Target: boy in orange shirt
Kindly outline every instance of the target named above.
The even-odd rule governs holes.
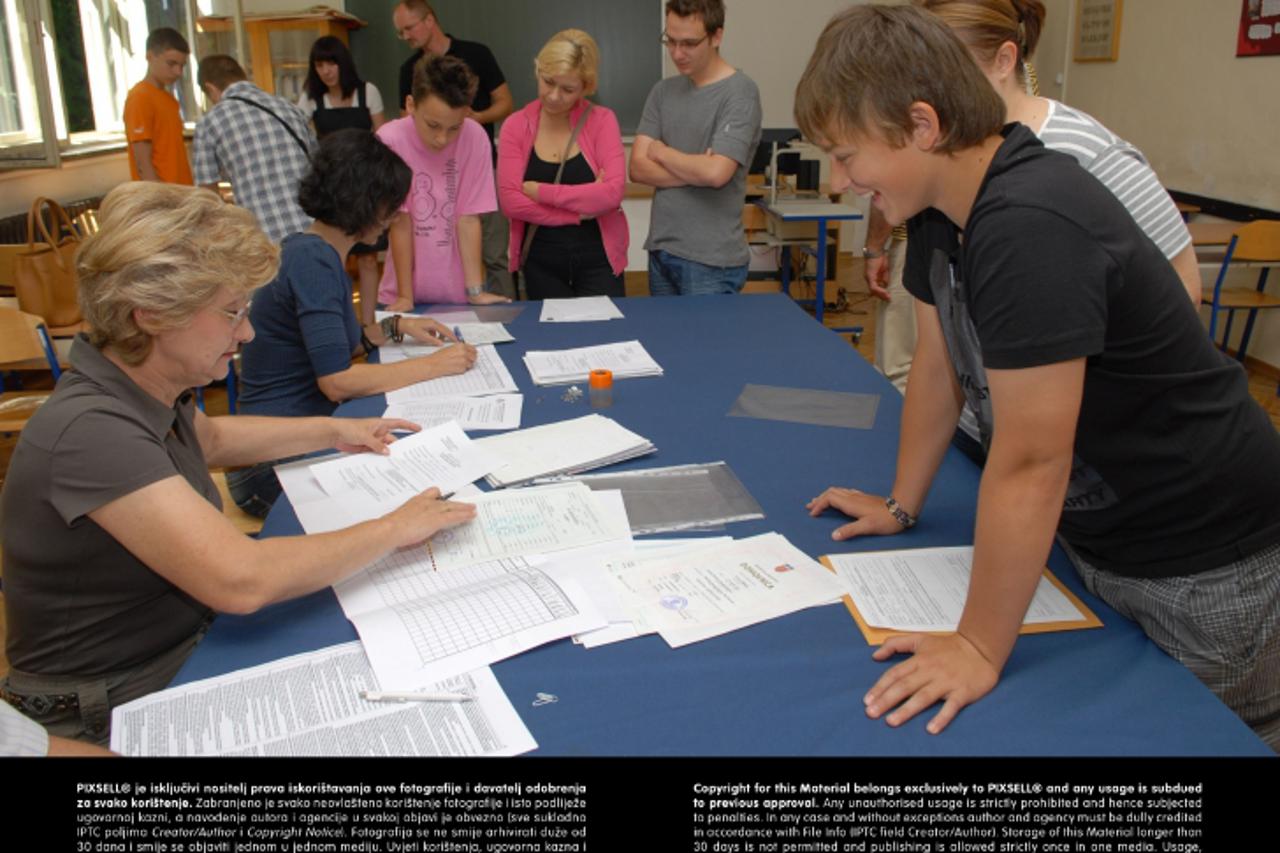
[[[178,102],[168,90],[181,78],[190,50],[188,43],[175,29],[165,27],[154,30],[146,41],[147,77],[130,89],[125,103],[124,114],[131,175],[136,180],[149,180],[191,185],[193,181],[183,137],[183,124]]]

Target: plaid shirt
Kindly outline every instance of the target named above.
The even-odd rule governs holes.
[[[278,242],[289,234],[306,229],[312,221],[299,206],[297,200],[299,181],[309,168],[309,153],[304,153],[299,140],[307,144],[308,152],[314,151],[316,144],[306,115],[293,104],[281,98],[267,93],[247,81],[240,81],[228,86],[218,104],[198,122],[195,131],[193,165],[195,182],[200,185],[213,184],[224,178],[232,184],[236,202],[256,215],[263,230],[272,241]],[[265,107],[269,112],[236,99],[243,99]],[[286,129],[285,122],[297,138]]]

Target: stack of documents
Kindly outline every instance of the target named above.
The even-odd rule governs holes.
[[[622,319],[623,315],[609,297],[604,296],[563,299],[551,299],[543,300],[540,322],[583,322]]]
[[[614,379],[663,375],[663,370],[637,340],[624,342],[557,351],[529,351],[523,358],[534,383],[538,385],[555,385],[586,381],[590,372],[596,369],[606,369],[612,371]]]
[[[486,478],[491,487],[499,488],[528,483],[536,478],[587,471],[648,454],[657,449],[648,440],[604,416],[594,414],[579,418],[478,439],[474,443],[492,456],[497,463]]]
[[[400,403],[436,397],[480,396],[493,394],[518,392],[518,387],[493,345],[477,346],[477,361],[466,373],[433,379],[413,384],[387,393],[386,397],[388,404]]]

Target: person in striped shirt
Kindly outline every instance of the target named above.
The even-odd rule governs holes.
[[[1178,210],[1140,150],[1116,135],[1088,114],[1051,99],[1038,96],[1027,83],[1028,60],[1034,52],[1044,23],[1045,8],[1041,0],[915,0],[916,4],[939,16],[960,38],[1005,104],[1007,121],[1028,125],[1046,147],[1072,156],[1120,200],[1135,221],[1169,259],[1194,305],[1200,303],[1202,283],[1190,235]],[[895,234],[893,243],[887,243],[891,228],[874,208],[869,218],[867,242],[863,250],[871,294],[889,303],[906,298],[901,279],[905,254],[904,235]],[[877,365],[900,390],[904,391],[916,335],[912,311],[884,311],[884,326],[877,326]],[[968,412],[960,425],[971,437],[976,436],[972,414]]]

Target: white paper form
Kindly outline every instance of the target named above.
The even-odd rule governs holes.
[[[128,756],[445,756],[516,755],[536,749],[536,743],[488,668],[415,689],[433,692],[467,692],[477,698],[470,702],[371,703],[359,698],[360,689],[380,690],[360,642],[350,642],[155,693],[113,709],[111,749]]]
[[[675,557],[645,562],[614,577],[629,596],[629,605],[637,620],[652,624],[672,647],[682,646],[807,608],[836,601],[845,591],[833,575],[778,534],[770,533]]]
[[[359,633],[381,687],[385,690],[412,690],[416,686],[472,670],[581,631],[591,630],[606,624],[587,595],[571,580],[557,580],[543,570],[544,557],[516,557],[437,572],[422,547],[393,553],[334,587],[340,603]]]
[[[469,499],[477,507],[477,517],[466,524],[440,531],[426,545],[438,571],[446,571],[490,560],[534,554],[548,554],[608,542],[626,543],[632,539],[624,512],[611,511],[598,497],[607,493],[594,493],[577,482],[556,485],[488,493]]]
[[[582,322],[620,319],[624,316],[613,301],[608,296],[596,296],[561,299],[543,299],[540,322]]]
[[[326,494],[340,505],[351,523],[381,517],[431,487],[439,488],[442,494],[447,494],[485,475],[499,464],[492,454],[471,441],[457,424],[451,421],[408,436],[390,444],[388,456],[366,453],[348,455],[312,466],[312,474]]]
[[[615,379],[633,377],[662,375],[662,369],[637,340],[623,342],[556,351],[528,351],[523,357],[533,382],[539,385],[552,385],[586,381],[591,371],[595,369],[611,370]]]
[[[477,359],[471,368],[465,373],[428,380],[387,392],[386,397],[388,404],[438,397],[480,396],[493,394],[518,392],[518,387],[493,345],[477,346]]]
[[[399,418],[408,420],[426,428],[454,420],[464,430],[506,430],[518,428],[520,424],[523,398],[522,394],[503,394],[481,397],[432,398],[391,404],[383,414],[383,418]]]
[[[876,627],[907,631],[953,631],[957,628],[968,592],[974,548],[966,546],[833,555],[827,557],[867,624]],[[1086,618],[1062,592],[1042,575],[1023,624],[1082,620]]]

